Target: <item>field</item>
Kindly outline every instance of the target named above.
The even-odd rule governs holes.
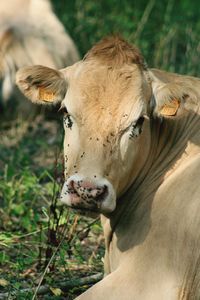
[[[72,299],[102,277],[103,270],[104,242],[99,219],[92,219],[77,215],[73,212],[59,203],[59,195],[63,180],[63,168],[62,147],[63,139],[62,116],[54,112],[41,112],[34,119],[26,120],[18,118],[11,120],[9,115],[0,114],[0,258],[0,299],[32,300],[37,299]],[[140,48],[149,66],[192,75],[199,75],[200,71],[199,57],[200,51],[200,41],[199,2],[186,0],[181,1],[169,0],[164,1],[146,0],[137,1],[129,0],[122,1],[110,0],[95,1],[91,0],[83,1],[79,0],[69,1],[62,0],[58,1],[52,0],[54,10],[74,40],[82,57],[93,44],[105,36],[114,33],[120,34]]]
[[[39,115],[36,119],[27,121],[21,120],[8,121],[4,120],[1,124],[0,134],[1,138],[0,147],[0,211],[1,215],[0,224],[0,299],[71,299],[89,286],[86,281],[80,282],[81,278],[97,274],[97,279],[101,277],[103,266],[102,260],[103,254],[103,240],[99,220],[95,220],[78,216],[61,205],[58,201],[60,189],[63,179],[62,145],[63,133],[61,117],[57,120]],[[89,283],[96,281],[91,277]],[[78,284],[74,279],[79,278]],[[34,295],[38,289],[38,295]]]
[[[113,34],[120,34],[130,42],[138,46],[141,50],[149,66],[183,74],[200,75],[199,57],[200,53],[200,43],[199,39],[200,33],[199,4],[197,0],[192,1],[186,0],[179,1],[171,0],[157,1],[159,0],[140,0],[142,1],[128,0],[121,1],[113,0],[105,0],[97,1],[89,0],[85,1],[79,0],[70,1],[62,0],[59,1],[51,0],[56,12],[59,17],[76,43],[82,56],[89,50],[91,46],[105,36]]]

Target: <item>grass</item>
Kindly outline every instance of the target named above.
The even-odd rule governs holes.
[[[199,59],[200,49],[199,37],[200,31],[199,6],[198,1],[183,0],[178,2],[174,0],[166,0],[162,1],[150,0],[143,0],[139,1],[129,0],[120,1],[112,0],[105,0],[97,1],[89,0],[85,1],[77,0],[67,2],[63,0],[59,1],[51,0],[56,13],[74,40],[82,56],[90,49],[92,45],[98,41],[103,37],[114,33],[118,33],[122,35],[130,42],[138,46],[141,50],[149,66],[183,74],[198,75],[200,71]]]
[[[89,286],[75,288],[64,292],[59,287],[59,283],[69,279],[78,278],[101,271],[103,267],[101,259],[103,257],[102,234],[99,221],[78,216],[60,204],[58,199],[63,179],[62,144],[63,132],[60,120],[45,120],[40,116],[31,121],[16,120],[11,122],[2,121],[0,131],[1,138],[0,149],[0,211],[1,215],[0,224],[0,293],[10,293],[7,299],[72,299]],[[51,292],[41,296],[33,296],[38,284],[48,284],[51,288]],[[32,291],[20,292],[28,288],[33,288]]]
[[[79,287],[66,291],[60,290],[59,285],[61,281],[92,274],[103,269],[102,259],[104,250],[102,244],[102,233],[99,221],[79,217],[59,204],[58,197],[63,179],[62,145],[63,133],[60,121],[51,118],[45,119],[39,114],[36,119],[30,121],[20,120],[7,121],[1,119],[0,130],[0,293],[9,292],[7,299],[72,299],[87,287]],[[131,42],[140,47],[149,66],[161,68],[170,71],[194,75],[198,75],[200,71],[199,59],[200,47],[199,39],[200,27],[198,1],[184,0],[178,3],[173,0],[159,1],[152,0],[146,1],[138,1],[126,0],[122,2],[114,0],[104,0],[96,2],[92,0],[84,1],[79,0],[71,1],[58,1],[51,0],[56,12],[73,38],[81,54],[85,54],[93,44],[106,35],[114,33],[120,33]],[[34,295],[36,290],[40,283],[47,284],[52,288],[50,293],[40,296]],[[34,287],[33,291],[23,291],[24,289]]]

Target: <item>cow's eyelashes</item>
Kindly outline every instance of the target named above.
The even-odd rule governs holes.
[[[68,114],[64,115],[63,119],[64,125],[68,128],[72,128],[73,122],[71,116],[67,113]]]
[[[136,122],[131,125],[131,129],[130,138],[135,138],[139,136],[141,134],[142,130],[142,126],[144,122],[144,118],[143,116],[139,118]]]
[[[64,114],[68,114],[68,113],[67,109],[65,105],[61,105],[61,106],[58,111],[59,112]]]

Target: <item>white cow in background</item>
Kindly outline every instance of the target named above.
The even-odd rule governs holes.
[[[62,68],[72,64],[78,60],[79,56],[76,48],[72,40],[66,32],[63,25],[60,22],[54,13],[51,5],[48,0],[8,0],[4,1],[0,0],[0,77],[1,83],[0,96],[1,104],[6,105],[6,102],[12,98],[13,102],[20,97],[20,106],[24,106],[26,102],[22,100],[22,94],[17,91],[15,84],[15,74],[18,69],[24,66],[39,64],[54,68]]]

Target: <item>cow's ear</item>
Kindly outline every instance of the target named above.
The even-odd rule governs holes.
[[[200,95],[199,91],[195,87],[195,85],[190,77],[183,76],[162,71],[154,69],[150,70],[150,75],[153,93],[153,113],[160,116],[167,117],[174,117],[183,114],[187,110],[193,109],[196,101]]]
[[[64,99],[67,89],[67,83],[64,76],[62,72],[43,66],[37,65],[35,66],[25,67],[19,70],[16,75],[16,83],[19,88],[24,95],[33,102],[39,104],[55,104],[62,101]]]

